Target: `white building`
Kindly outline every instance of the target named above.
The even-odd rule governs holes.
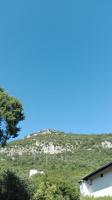
[[[99,197],[108,196],[112,196],[112,162],[111,162],[95,171],[82,178],[80,181],[80,191],[82,196],[90,196]]]
[[[42,171],[35,169],[31,169],[29,172],[29,177],[36,175],[43,175],[44,173],[44,171]]]

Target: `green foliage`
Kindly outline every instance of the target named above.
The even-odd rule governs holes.
[[[40,194],[44,200],[49,197],[46,196],[45,185],[47,188],[47,194],[54,200],[53,198],[58,198],[58,200],[63,200],[65,194],[67,200],[76,198],[76,197],[79,192],[79,184],[78,182],[82,177],[103,165],[111,161],[112,148],[103,148],[101,143],[107,141],[112,143],[112,134],[98,135],[93,135],[63,134],[57,132],[52,134],[38,134],[29,138],[24,139],[13,142],[7,144],[7,146],[0,151],[0,167],[1,171],[10,167],[11,170],[16,171],[18,175],[23,176],[24,174],[27,178],[31,169],[36,169],[42,171],[44,171],[44,175],[36,175],[30,178],[36,186],[35,198],[40,198]],[[71,147],[71,151],[67,151],[57,154],[46,154],[38,152],[32,155],[31,150],[35,150],[39,148],[36,144],[36,141],[39,145],[52,143],[55,147],[56,145],[61,146],[66,149]],[[20,153],[22,148],[22,154],[15,154],[13,155],[9,153],[11,152],[15,153],[18,148]],[[4,154],[1,153],[4,150]],[[47,175],[47,179],[45,178]]]
[[[37,191],[34,196],[34,200],[79,200],[79,196],[75,189],[71,186],[71,184],[66,183],[68,182],[57,182],[57,183],[49,180],[49,179],[45,177],[46,178],[42,181],[40,183],[38,186]]]
[[[33,189],[30,182],[29,181],[19,177],[20,176],[18,176],[13,172],[8,170],[8,171],[5,172],[1,175],[0,180],[0,199],[3,200],[31,200],[31,199],[33,195]]]
[[[16,137],[18,132],[21,129],[17,126],[20,121],[24,120],[24,117],[22,105],[17,99],[13,97],[8,95],[1,87],[0,89],[0,142],[2,145],[6,144],[6,142],[9,138],[14,137]]]
[[[37,190],[37,191],[34,196],[34,200],[52,200],[56,199],[57,193],[57,189],[55,185],[48,182],[44,183],[46,182],[42,182],[42,184],[41,182]]]
[[[81,197],[81,200],[112,200],[112,198],[110,197],[101,197],[97,198],[91,197]]]

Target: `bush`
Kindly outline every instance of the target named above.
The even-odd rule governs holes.
[[[8,170],[8,171],[5,172],[1,175],[0,180],[0,200],[31,200],[32,196],[33,196],[33,192],[32,192],[33,190],[30,183],[26,180],[17,176],[14,172]]]
[[[48,180],[47,176],[38,186],[38,188],[34,196],[34,200],[79,200],[79,196],[75,189],[74,188],[74,187],[67,183],[63,182],[57,183],[51,182],[51,180]]]
[[[59,191],[61,192],[61,196],[62,195],[64,200],[67,200],[65,199],[70,200],[79,200],[79,195],[78,190],[77,192],[74,186],[69,183],[71,182],[62,182],[60,183],[59,184]]]

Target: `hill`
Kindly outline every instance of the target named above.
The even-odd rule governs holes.
[[[10,168],[22,175],[29,176],[29,171],[32,169],[37,169],[38,171],[42,171],[44,175],[39,175],[33,178],[40,178],[45,175],[54,181],[61,180],[67,180],[77,187],[78,187],[78,182],[80,178],[92,171],[105,164],[111,161],[112,149],[112,134],[89,135],[73,134],[72,133],[68,134],[54,130],[48,129],[46,130],[42,130],[36,133],[31,134],[27,136],[22,140],[18,140],[10,143],[5,147],[0,149],[0,166],[1,170],[5,169]]]

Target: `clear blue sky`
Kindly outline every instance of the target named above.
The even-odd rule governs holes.
[[[112,132],[112,0],[69,0],[21,0],[17,1],[13,0],[5,0],[0,2],[0,85],[6,89],[10,94],[15,96],[21,100],[24,106],[26,116],[26,120],[22,124],[21,137],[27,134],[43,128],[53,128],[67,132],[90,133],[107,133]]]

